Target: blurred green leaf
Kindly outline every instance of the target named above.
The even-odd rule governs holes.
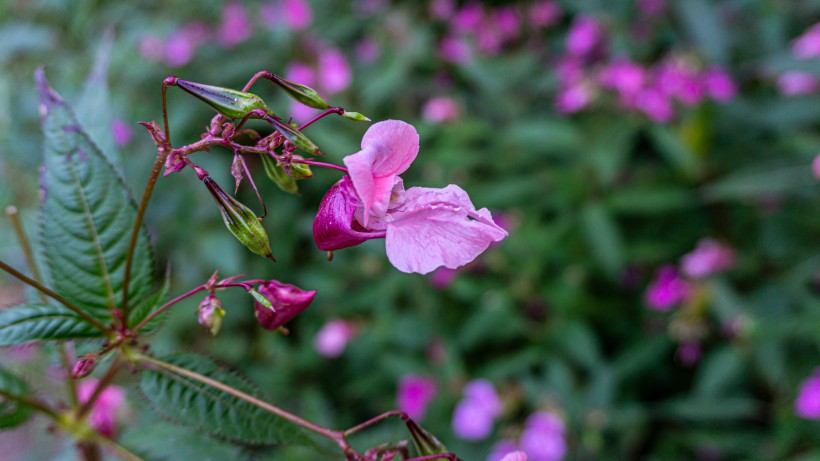
[[[746,199],[762,198],[804,191],[808,192],[817,188],[817,181],[812,176],[808,166],[776,166],[764,167],[756,166],[737,171],[704,186],[702,191],[705,199],[712,201]]]
[[[623,267],[623,240],[617,224],[601,203],[591,202],[586,204],[581,213],[581,221],[585,237],[594,257],[610,276],[614,276],[620,273]]]
[[[667,162],[678,169],[685,174],[688,178],[693,179],[699,176],[702,168],[702,164],[696,153],[686,146],[681,138],[670,127],[661,125],[653,125],[648,132],[650,138],[658,152]]]
[[[675,2],[674,4],[678,13],[690,35],[697,43],[700,49],[705,52],[712,62],[724,64],[728,61],[729,51],[729,44],[726,32],[727,28],[723,23],[722,12],[718,5],[707,0],[687,0],[682,2]]]
[[[32,392],[28,384],[22,379],[1,367],[0,369],[0,429],[10,429],[18,426],[25,422],[33,414],[33,410],[28,406],[18,402],[12,397],[26,397],[31,396]]]
[[[75,107],[76,112],[85,131],[96,144],[107,160],[117,167],[121,164],[113,133],[113,121],[116,115],[112,106],[108,78],[109,63],[114,43],[114,35],[113,30],[108,30],[103,35],[99,43],[92,69],[88,76],[79,99]]]
[[[43,305],[20,305],[0,310],[0,346],[15,346],[40,341],[103,337],[103,333],[66,307]]]

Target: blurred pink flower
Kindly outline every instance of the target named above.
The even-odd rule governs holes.
[[[791,49],[794,56],[800,59],[808,59],[820,57],[820,22],[812,26],[808,29],[800,36],[793,41]]]
[[[556,461],[560,460],[565,456],[567,448],[564,436],[564,425],[562,420],[557,416],[551,413],[545,412],[539,412],[530,416],[525,423],[525,428],[521,436],[520,444],[522,450],[528,454],[531,461]]]
[[[816,368],[813,375],[803,381],[800,386],[799,392],[794,404],[795,412],[801,418],[816,420],[820,420],[820,368]]]
[[[312,20],[312,12],[308,3],[304,0],[283,0],[281,7],[284,19],[288,26],[293,30],[302,30],[309,26]]]
[[[517,38],[521,29],[521,22],[517,12],[513,7],[501,7],[493,12],[490,19],[492,25],[497,31],[502,41],[508,41]]]
[[[439,57],[444,60],[456,64],[465,64],[471,59],[472,53],[468,44],[461,39],[451,36],[444,36],[439,44],[438,53]]]
[[[418,422],[422,421],[426,412],[428,406],[437,393],[437,388],[436,381],[432,378],[414,375],[406,375],[400,379],[397,394],[397,403],[398,409],[408,414],[410,418]]]
[[[464,390],[464,396],[455,409],[452,424],[454,432],[461,438],[469,440],[481,440],[487,437],[492,430],[495,418],[499,416],[502,410],[502,404],[494,388],[490,382],[485,380],[473,380],[467,384]]]
[[[113,120],[112,125],[112,131],[115,143],[118,147],[122,147],[128,144],[132,138],[133,134],[131,126],[127,123],[122,120],[117,118]]]
[[[644,86],[646,82],[646,73],[643,67],[638,64],[626,59],[621,59],[610,63],[603,69],[599,75],[598,80],[602,87],[616,90],[621,97],[622,101],[627,101],[634,100],[637,95]]]
[[[442,123],[456,121],[460,116],[460,106],[451,97],[437,97],[427,101],[422,109],[422,117],[427,121],[433,123]]]
[[[509,460],[508,456],[512,455],[517,452],[519,453],[517,444],[511,440],[500,440],[492,446],[486,461],[500,461]]]
[[[153,35],[146,35],[139,38],[138,49],[139,54],[150,61],[159,61],[163,59],[165,47],[163,41],[160,37]]]
[[[667,123],[671,121],[675,115],[673,106],[670,100],[664,93],[653,87],[649,87],[641,91],[637,96],[635,100],[635,106],[652,120],[657,123]]]
[[[431,0],[429,7],[429,11],[432,18],[443,21],[451,18],[455,11],[456,4],[454,0]]]
[[[307,86],[312,87],[316,86],[316,75],[312,67],[304,63],[297,61],[292,61],[285,70],[285,79]],[[291,101],[290,108],[290,115],[298,122],[306,122],[316,115],[318,111],[295,101]]]
[[[122,387],[114,385],[109,385],[102,392],[95,401],[89,413],[88,420],[91,426],[102,434],[108,437],[114,437],[117,432],[117,423],[118,415],[125,406],[125,391]],[[98,381],[93,378],[86,378],[78,383],[77,390],[79,403],[87,402],[98,385]]]
[[[568,85],[577,84],[578,80],[583,79],[584,74],[583,60],[576,56],[564,54],[559,59],[555,67],[558,78],[561,83],[568,86]]]
[[[697,341],[687,341],[680,344],[678,348],[678,358],[682,364],[689,367],[693,366],[699,362],[702,356],[702,349],[700,345]]]
[[[450,27],[452,31],[461,34],[475,32],[481,25],[483,19],[484,13],[482,5],[478,2],[473,1],[468,3],[458,10],[451,20]]]
[[[680,266],[683,274],[689,277],[697,279],[706,277],[715,273],[727,270],[734,266],[736,258],[734,250],[711,238],[703,238],[697,243],[696,248],[682,257]]]
[[[722,68],[718,66],[712,66],[705,71],[703,75],[703,84],[708,95],[713,99],[721,102],[725,102],[733,98],[737,91],[736,85],[727,72]]]
[[[820,154],[818,154],[814,159],[812,163],[812,170],[815,177],[815,178],[820,179]]]
[[[556,96],[555,107],[558,112],[565,114],[569,114],[580,111],[590,105],[593,99],[593,94],[588,85],[581,83],[562,87]]]
[[[777,86],[780,92],[784,95],[791,96],[805,94],[814,94],[820,87],[820,80],[810,73],[799,71],[789,71],[780,75],[777,80]]]
[[[458,273],[458,270],[446,268],[447,267],[440,267],[432,272],[430,275],[430,282],[434,287],[439,289],[443,289],[450,285],[456,277]]]
[[[663,13],[663,11],[665,8],[665,0],[638,0],[638,8],[644,16],[651,18],[656,17]]]
[[[355,329],[354,325],[347,321],[335,319],[325,323],[322,328],[318,331],[314,339],[314,347],[319,354],[327,358],[335,358],[341,355],[344,351],[348,342],[352,339],[355,334]]]
[[[546,28],[558,23],[562,15],[562,11],[556,0],[539,0],[530,6],[527,12],[527,16],[529,25],[534,28]]]
[[[580,57],[585,57],[591,54],[602,41],[603,37],[603,32],[599,24],[593,17],[586,15],[578,15],[570,26],[570,30],[566,39],[565,48],[568,54]]]
[[[319,53],[318,66],[318,73],[319,85],[327,94],[334,94],[344,90],[350,85],[352,78],[352,74],[346,58],[338,49],[326,49]]]
[[[366,38],[357,42],[355,50],[357,58],[360,62],[367,64],[374,62],[379,57],[380,51],[379,43],[372,39]]]
[[[164,45],[163,52],[163,61],[170,67],[180,67],[185,65],[192,59],[195,52],[196,45],[190,39],[183,31],[178,31],[167,39]]]
[[[687,299],[690,294],[690,286],[684,279],[680,278],[674,266],[667,265],[659,268],[655,273],[655,277],[650,283],[644,295],[647,306],[653,309],[663,311],[669,310]]]
[[[222,45],[226,47],[233,47],[249,38],[252,31],[252,25],[246,8],[243,3],[237,2],[231,2],[224,6],[222,12],[222,21],[217,32],[217,41]]]

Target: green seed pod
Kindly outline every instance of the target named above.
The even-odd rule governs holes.
[[[307,86],[289,81],[279,76],[275,75],[271,79],[284,90],[290,97],[303,104],[309,107],[319,109],[325,109],[329,108],[329,104],[321,98],[315,90]]]
[[[275,261],[270,246],[268,235],[254,213],[247,207],[222,190],[216,182],[209,177],[205,177],[203,181],[219,207],[224,223],[231,233],[245,246],[254,253]]]
[[[175,84],[182,89],[200,99],[210,105],[218,112],[223,115],[233,119],[239,119],[244,117],[254,110],[261,109],[268,113],[271,112],[261,98],[254,94],[216,86],[206,85],[176,78]]]
[[[432,434],[424,429],[411,419],[407,418],[405,423],[413,439],[416,448],[420,456],[425,456],[450,453],[446,446],[442,443]],[[447,458],[436,458],[435,461],[446,461]]]
[[[290,165],[292,177],[296,180],[309,179],[313,177],[313,174],[310,168],[310,165],[299,163],[291,163]],[[302,159],[298,156],[294,156],[294,158],[297,158]]]
[[[267,175],[282,191],[292,194],[298,195],[298,186],[294,177],[287,174],[281,166],[274,159],[267,155],[262,155],[261,158],[264,169]]]
[[[356,112],[348,111],[344,111],[341,115],[345,118],[350,120],[357,121],[363,121],[370,122],[371,120],[367,117],[360,113]]]
[[[273,117],[266,118],[281,135],[292,144],[298,148],[313,155],[319,154],[319,150],[317,146],[300,131],[287,124],[280,121]]]

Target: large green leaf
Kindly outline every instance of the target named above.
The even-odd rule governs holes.
[[[40,305],[20,305],[0,311],[0,346],[13,346],[38,341],[75,339],[100,337],[102,333],[75,313],[62,306]]]
[[[147,369],[142,374],[140,388],[148,400],[161,415],[169,419],[218,436],[247,443],[266,444],[282,443],[295,444],[309,444],[310,440],[300,427],[222,391],[185,376],[162,369]],[[211,360],[194,354],[174,354],[162,358],[161,360],[205,376],[259,398],[264,399],[254,387],[242,378],[224,369]]]
[[[12,428],[18,426],[27,420],[33,412],[31,408],[18,402],[9,396],[13,397],[18,396],[22,397],[29,395],[31,391],[27,383],[7,370],[0,368],[0,429]]]
[[[100,148],[102,153],[113,164],[119,167],[120,161],[113,133],[112,124],[114,112],[111,106],[111,100],[108,82],[108,68],[114,42],[114,32],[109,29],[103,35],[99,43],[92,69],[88,76],[79,99],[75,107],[77,112],[81,115],[81,124],[90,137]]]
[[[119,305],[122,295],[126,254],[136,213],[135,206],[123,180],[80,126],[70,108],[49,85],[41,68],[35,75],[40,95],[42,124],[45,137],[44,168],[41,185],[44,196],[41,209],[40,238],[54,287],[61,295],[104,323],[108,323],[113,309]],[[135,302],[151,295],[153,255],[145,229],[140,229],[131,275],[129,298]]]

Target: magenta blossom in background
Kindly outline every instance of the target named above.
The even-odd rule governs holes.
[[[311,66],[301,62],[296,61],[292,61],[285,70],[285,79],[311,87],[316,87],[316,74]],[[290,105],[290,114],[297,122],[306,122],[312,118],[318,113],[317,109],[312,108],[293,100]]]
[[[454,432],[461,438],[469,440],[481,440],[487,437],[492,430],[495,420],[500,414],[502,410],[502,404],[494,388],[490,382],[485,380],[474,380],[467,384],[464,390],[464,396],[455,409],[452,424]]]
[[[118,415],[125,407],[125,391],[122,387],[114,385],[108,385],[98,397],[92,406],[88,418],[89,424],[96,430],[108,437],[114,437],[117,432],[117,423]],[[88,378],[79,382],[77,387],[78,399],[80,403],[87,402],[98,385],[98,381],[93,378]]]
[[[445,36],[439,44],[438,53],[440,58],[446,61],[457,64],[464,64],[470,61],[472,54],[471,50],[468,44],[459,38],[451,36]]]
[[[473,1],[463,6],[453,17],[451,21],[450,26],[453,32],[462,34],[474,32],[479,29],[483,21],[484,13],[482,5],[478,2]]]
[[[352,73],[347,60],[343,54],[338,49],[327,49],[320,52],[318,62],[318,74],[319,86],[328,94],[334,94],[344,90],[350,85],[352,78]]]
[[[723,245],[715,239],[705,238],[698,242],[695,249],[682,257],[680,266],[683,274],[692,278],[703,278],[715,273],[724,271],[734,266],[736,258],[734,250],[727,246]]]
[[[713,99],[720,102],[726,102],[733,98],[737,92],[736,84],[725,70],[718,66],[713,66],[705,70],[703,77],[703,84],[708,95]]]
[[[262,327],[271,330],[277,329],[297,316],[309,306],[315,296],[316,291],[306,291],[290,284],[285,284],[275,280],[271,280],[259,287],[258,292],[267,298],[272,303],[272,309],[265,306],[258,301],[254,301],[255,316]]]
[[[331,188],[322,200],[313,225],[314,240],[319,248],[326,251],[342,249],[375,238],[385,238],[386,253],[391,263],[401,271],[425,274],[441,266],[455,269],[473,260],[493,242],[501,241],[508,233],[494,223],[487,208],[476,210],[466,193],[458,186],[450,185],[442,189],[414,187],[404,191],[403,181],[397,176],[407,169],[418,153],[419,139],[416,130],[405,122],[391,120],[377,123],[370,127],[362,139],[362,150],[343,159],[349,174]]]
[[[621,59],[623,60],[617,60],[607,65],[601,72],[598,79],[602,87],[616,90],[619,94],[623,102],[632,101],[646,84],[646,73],[643,67],[629,60]]]
[[[427,121],[433,123],[442,123],[456,121],[460,116],[460,107],[456,101],[448,97],[438,97],[428,100],[422,109],[422,117]]]
[[[665,94],[655,88],[651,87],[643,90],[637,95],[635,102],[635,106],[648,117],[653,121],[659,123],[667,123],[671,121],[675,114],[673,104]]]
[[[128,144],[133,136],[133,132],[129,124],[120,119],[114,119],[112,123],[112,131],[115,143],[118,147],[122,147]]]
[[[563,421],[557,416],[551,413],[545,412],[539,412],[530,416],[525,423],[525,428],[521,436],[520,445],[522,450],[528,454],[531,461],[558,461],[564,458],[567,449],[565,439]]]
[[[319,354],[327,358],[335,358],[340,356],[344,351],[348,342],[355,336],[356,330],[355,326],[350,322],[336,319],[325,323],[323,327],[317,333],[314,339],[314,347]]]
[[[434,287],[439,289],[443,289],[450,285],[455,279],[458,274],[458,270],[451,269],[444,267],[440,267],[432,272],[430,275],[430,282]]]
[[[557,111],[564,114],[569,114],[577,112],[589,106],[593,99],[593,93],[587,84],[582,83],[562,87],[558,92],[554,105]]]
[[[312,12],[308,3],[304,0],[284,0],[281,4],[281,9],[282,15],[289,28],[293,30],[301,30],[307,28],[310,24],[312,20]]]
[[[518,448],[517,444],[511,440],[500,440],[493,445],[488,456],[486,461],[502,461],[509,458],[507,457],[517,452],[521,453]]]
[[[556,24],[559,22],[562,16],[562,11],[556,0],[539,0],[530,6],[527,12],[527,19],[530,26],[534,28],[546,28]]]
[[[800,36],[793,41],[791,50],[794,56],[800,59],[808,59],[820,57],[820,22],[812,26],[808,29]]]
[[[250,37],[252,30],[252,25],[246,7],[241,2],[232,2],[225,5],[222,12],[222,21],[217,33],[217,39],[220,44],[226,47],[233,47],[246,40]]]
[[[431,0],[429,7],[429,11],[432,18],[439,20],[447,20],[454,14],[456,5],[454,0]]]
[[[583,57],[589,56],[598,46],[602,42],[603,36],[603,32],[599,24],[593,17],[585,15],[580,15],[575,18],[571,26],[566,40],[565,47],[567,53],[574,56]]]
[[[649,285],[645,293],[645,302],[650,308],[663,311],[668,310],[687,299],[690,295],[690,286],[684,279],[680,278],[674,266],[668,265],[659,268],[655,273],[655,277]]]
[[[777,80],[777,86],[779,90],[783,95],[790,96],[815,93],[820,87],[820,80],[811,73],[796,71],[789,71],[780,75]]]
[[[817,368],[812,375],[801,383],[798,395],[795,402],[795,413],[802,418],[816,420],[820,420],[820,368]]]
[[[820,154],[818,154],[814,159],[812,163],[812,170],[815,177],[815,178],[820,179]]]
[[[397,396],[397,403],[398,409],[406,413],[412,419],[418,422],[423,419],[429,404],[435,396],[437,392],[437,386],[434,379],[427,377],[412,375],[406,375],[399,381]]]
[[[377,41],[367,38],[358,41],[355,49],[357,58],[360,62],[368,64],[374,62],[379,57],[380,51],[380,47]]]

